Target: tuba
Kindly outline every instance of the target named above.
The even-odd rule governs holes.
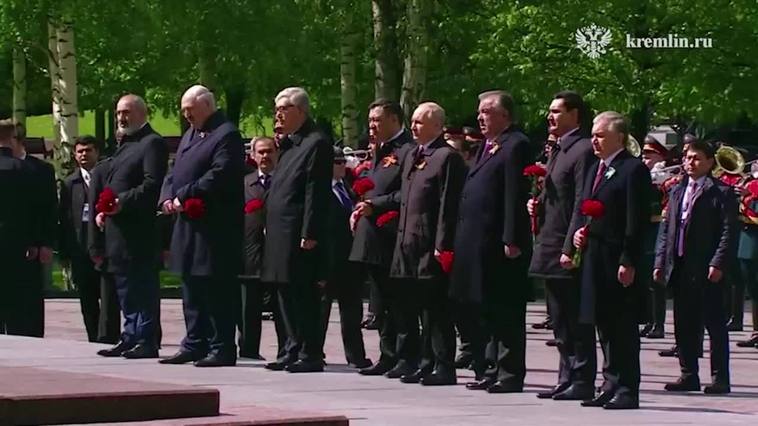
[[[746,164],[744,158],[740,152],[733,147],[726,145],[722,145],[717,150],[715,156],[716,165],[713,171],[713,176],[718,177],[725,173],[735,175],[741,175],[743,172]]]
[[[639,158],[641,155],[642,151],[641,147],[639,143],[632,135],[628,135],[628,138],[625,147],[628,152],[633,156]]]
[[[371,155],[371,150],[355,150],[348,146],[347,146],[342,149],[344,155],[356,158],[359,161],[364,161],[370,159]]]

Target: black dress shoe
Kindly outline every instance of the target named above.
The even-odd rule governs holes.
[[[428,386],[434,386],[453,385],[457,384],[457,378],[454,371],[453,372],[449,372],[433,371],[433,372],[421,378],[420,381],[421,385]]]
[[[194,362],[194,366],[199,367],[213,367],[236,366],[236,357],[232,355],[233,356],[222,356],[218,354],[208,354],[205,358],[198,360]]]
[[[466,383],[465,387],[470,390],[486,390],[496,382],[496,380],[492,378],[482,378],[484,379],[474,381],[472,382]]]
[[[704,388],[704,394],[727,394],[731,392],[730,385],[727,383],[715,382],[710,385],[706,385]]]
[[[733,318],[731,318],[728,322],[726,326],[727,327],[727,331],[732,332],[738,332],[743,331],[743,322],[740,320]]]
[[[678,357],[679,352],[678,350],[678,346],[673,346],[669,349],[658,351],[658,355],[662,357]]]
[[[155,347],[141,344],[138,345],[131,349],[122,353],[122,357],[129,359],[139,359],[158,358],[158,351]]]
[[[542,392],[537,393],[537,398],[542,399],[551,399],[554,395],[563,391],[567,389],[571,385],[568,383],[562,383],[557,385],[548,391]]]
[[[550,324],[550,320],[549,318],[545,318],[542,322],[535,323],[530,326],[534,329],[547,329],[549,324]]]
[[[410,374],[404,375],[400,377],[400,381],[407,384],[420,383],[421,379],[430,373],[424,370],[419,369],[414,372]]]
[[[647,337],[648,333],[653,329],[654,325],[651,323],[647,323],[641,330],[640,328],[639,335],[641,337]]]
[[[592,399],[589,399],[581,402],[580,405],[584,407],[602,407],[611,400],[615,396],[613,392],[601,392],[596,396]]]
[[[749,339],[737,342],[735,346],[742,347],[755,347],[758,343],[758,333],[754,333]]]
[[[250,351],[240,351],[239,353],[239,357],[262,361],[265,361],[265,358],[258,353]]]
[[[584,385],[586,386],[576,385],[573,384],[563,391],[555,394],[551,399],[559,401],[564,400],[577,400],[582,401],[592,399],[594,396],[594,388],[590,385]]]
[[[546,347],[547,346],[552,347],[557,347],[558,343],[556,339],[550,339],[545,342]]]
[[[324,368],[324,363],[321,361],[309,361],[299,360],[291,364],[286,367],[286,371],[293,373],[323,372]]]
[[[454,367],[457,369],[464,369],[469,368],[472,362],[473,358],[472,354],[468,354],[460,353],[456,358],[454,362]]]
[[[391,369],[386,372],[384,376],[391,379],[398,379],[404,376],[408,375],[412,375],[417,369],[405,363],[400,362]]]
[[[372,366],[372,361],[368,359],[365,359],[354,362],[350,362],[349,365],[350,367],[358,369],[363,369],[368,368]]]
[[[676,382],[666,383],[664,387],[665,391],[677,392],[700,391],[700,384],[699,379],[693,376],[689,378],[684,378],[680,377]]]
[[[384,363],[380,361],[376,364],[359,370],[358,373],[362,375],[369,376],[376,376],[383,375],[392,369],[392,365],[388,363]]]
[[[122,341],[121,341],[114,346],[108,349],[103,349],[97,352],[98,355],[105,357],[119,357],[128,350],[132,349],[135,345],[128,344]]]
[[[655,325],[652,330],[651,330],[644,336],[650,339],[661,339],[665,337],[665,333],[664,328],[662,325]]]
[[[639,409],[639,399],[638,397],[626,394],[615,395],[615,396],[602,407],[605,409],[613,410],[630,409]]]
[[[274,371],[281,371],[285,370],[287,366],[292,363],[286,361],[276,361],[268,363],[263,367],[266,369]]]
[[[183,364],[193,362],[203,358],[203,356],[189,351],[181,351],[181,350],[170,357],[159,360],[159,364]]]
[[[523,391],[523,384],[506,383],[498,380],[499,381],[494,382],[491,386],[486,389],[488,393],[498,394],[503,393],[519,393]]]

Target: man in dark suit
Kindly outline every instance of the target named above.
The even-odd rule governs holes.
[[[346,160],[341,148],[334,146],[332,189],[326,228],[328,237],[321,249],[324,255],[322,279],[319,283],[321,290],[321,317],[322,325],[320,338],[322,349],[325,342],[333,300],[338,300],[342,341],[346,360],[351,367],[362,369],[371,366],[371,362],[366,357],[361,327],[362,309],[362,282],[358,280],[358,271],[359,265],[348,260],[353,241],[353,237],[350,227],[350,218],[355,203],[356,195],[344,180],[346,172]]]
[[[160,196],[160,205],[164,214],[177,214],[172,234],[170,268],[182,276],[184,311],[186,334],[177,353],[160,361],[164,364],[180,364],[194,361],[196,367],[232,366],[236,364],[235,325],[238,314],[240,292],[237,277],[242,271],[244,219],[244,146],[239,132],[216,107],[215,97],[205,86],[196,85],[189,88],[182,97],[182,113],[191,126],[182,137],[173,168],[166,176]]]
[[[58,202],[57,185],[53,166],[49,163],[36,157],[27,154],[24,146],[26,134],[25,126],[17,122],[16,127],[17,150],[16,156],[25,161],[33,173],[37,181],[38,189],[33,198],[36,205],[32,214],[38,216],[35,220],[38,228],[39,244],[25,264],[27,271],[25,275],[28,285],[24,286],[23,297],[25,301],[28,328],[23,332],[24,336],[43,337],[45,325],[44,287],[50,276],[48,268],[52,261],[53,255],[53,248],[56,244],[58,220],[57,216]]]
[[[407,358],[407,341],[404,335],[399,336],[396,330],[393,305],[397,296],[389,276],[389,268],[394,248],[398,222],[393,220],[379,226],[376,219],[390,210],[372,210],[370,204],[360,202],[356,207],[358,217],[355,227],[355,233],[349,259],[359,264],[358,280],[362,281],[369,274],[375,285],[376,296],[381,302],[383,320],[379,332],[379,342],[380,356],[376,364],[359,372],[364,375],[383,375],[395,367],[399,360]],[[375,187],[365,195],[366,199],[378,199],[391,196],[400,190],[402,163],[414,146],[411,135],[403,126],[403,110],[397,102],[384,100],[377,100],[369,106],[369,137],[376,145],[369,176]]]
[[[61,264],[71,268],[73,282],[79,293],[81,310],[89,342],[116,343],[120,329],[118,303],[116,298],[101,297],[101,291],[105,291],[105,286],[101,286],[101,277],[88,253],[88,223],[91,217],[90,210],[94,208],[94,203],[89,198],[89,189],[92,179],[91,173],[98,160],[101,143],[92,136],[82,136],[74,143],[74,158],[78,167],[62,183],[60,189],[59,218],[59,257]],[[106,301],[112,302],[110,306],[102,306]]]
[[[240,357],[262,360],[260,349],[264,295],[270,291],[260,280],[261,267],[265,242],[265,209],[263,205],[278,159],[278,149],[273,139],[266,137],[254,137],[251,142],[251,155],[257,167],[245,176],[244,181],[245,210],[243,252],[243,270],[240,276],[241,298],[241,315],[238,324],[240,335],[238,341]],[[275,305],[272,309],[274,316],[274,321],[279,345],[278,352],[284,351],[286,333],[278,310]]]
[[[90,186],[90,200],[96,203],[103,190],[110,188],[116,195],[116,203],[112,210],[99,212],[91,208],[92,219],[89,225],[89,239],[96,239],[98,232],[102,232],[103,250],[102,272],[113,278],[124,319],[124,327],[120,342],[111,348],[98,351],[99,355],[109,357],[121,356],[132,359],[158,357],[157,334],[160,304],[158,266],[158,252],[159,242],[156,236],[156,217],[155,210],[161,185],[167,169],[168,149],[161,136],[156,133],[147,121],[147,107],[143,99],[138,96],[129,94],[121,97],[117,104],[116,115],[121,141],[102,178],[102,189],[99,184]]]
[[[0,333],[14,335],[30,335],[31,326],[29,312],[37,305],[29,306],[29,297],[24,297],[28,292],[29,281],[26,265],[29,258],[36,257],[40,241],[35,198],[39,185],[35,175],[28,163],[16,157],[15,153],[20,149],[20,143],[16,137],[16,126],[11,119],[0,120],[0,197],[3,201],[0,206],[0,268],[2,275],[0,286],[3,296],[0,300]]]
[[[707,328],[711,343],[710,350],[712,384],[704,388],[705,394],[725,394],[730,392],[729,351],[726,317],[721,299],[723,290],[721,283],[724,275],[736,255],[736,246],[738,233],[737,216],[737,203],[732,188],[713,178],[710,173],[714,165],[714,148],[706,142],[696,141],[689,145],[683,165],[687,176],[671,190],[667,212],[659,232],[653,278],[657,282],[666,283],[672,288],[674,297],[674,318],[676,341],[678,345],[681,376],[676,382],[664,385],[667,391],[700,391],[698,356],[701,345],[700,335],[703,325]]]
[[[528,197],[529,181],[522,173],[529,160],[529,141],[525,135],[513,127],[513,98],[505,91],[490,91],[479,95],[478,120],[486,141],[479,150],[477,161],[469,170],[461,197],[455,237],[453,270],[451,278],[452,294],[455,299],[472,304],[477,308],[469,311],[470,316],[484,315],[485,328],[474,327],[471,341],[474,367],[480,380],[467,384],[467,388],[485,390],[490,393],[522,392],[526,372],[525,360],[526,340],[525,320],[527,298],[529,293],[527,271],[531,242],[526,204]],[[494,365],[483,378],[481,373],[485,366],[485,347],[491,336],[499,354]]]
[[[553,331],[559,354],[558,380],[556,386],[549,390],[537,394],[538,398],[562,400],[582,400],[591,398],[594,394],[594,384],[596,373],[595,331],[592,325],[579,324],[580,283],[577,271],[561,267],[561,259],[569,259],[568,253],[573,252],[573,236],[569,229],[574,210],[582,199],[585,177],[588,166],[595,160],[590,139],[584,136],[581,126],[587,110],[582,98],[577,92],[563,91],[555,95],[549,107],[548,118],[549,132],[556,142],[548,148],[547,169],[542,192],[536,199],[530,199],[527,206],[530,214],[538,218],[539,232],[535,239],[534,252],[529,269],[529,276],[545,280],[545,290]]]
[[[448,276],[442,264],[453,250],[454,236],[459,200],[464,178],[465,166],[461,156],[442,138],[445,111],[435,103],[429,102],[420,104],[413,114],[411,127],[417,147],[408,153],[403,165],[401,190],[392,197],[370,200],[375,208],[387,210],[399,207],[399,224],[390,272],[398,292],[397,303],[397,334],[407,336],[408,358],[405,363],[399,363],[386,374],[395,376],[399,373],[402,383],[421,383],[425,385],[451,385],[456,383],[454,362],[455,350],[455,334],[453,325]],[[419,343],[418,321],[422,315],[423,346]]]
[[[600,114],[593,120],[592,145],[598,160],[590,168],[584,183],[583,201],[592,200],[602,203],[605,213],[591,220],[581,213],[580,203],[575,210],[571,226],[575,248],[584,252],[581,267],[581,297],[578,321],[583,324],[595,324],[604,357],[603,372],[604,380],[599,396],[582,402],[583,406],[602,407],[606,409],[635,409],[639,407],[640,363],[639,359],[640,339],[637,324],[641,313],[643,292],[648,289],[633,285],[636,271],[641,266],[644,230],[650,217],[650,201],[651,178],[649,171],[639,159],[634,157],[625,150],[629,135],[628,123],[621,114],[609,111]],[[561,258],[562,266],[571,268],[572,260],[566,256]]]
[[[286,370],[294,373],[323,371],[322,351],[320,344],[320,297],[317,285],[319,263],[322,259],[317,247],[324,244],[328,236],[325,231],[327,213],[331,195],[330,186],[332,171],[333,149],[328,136],[318,129],[309,115],[309,100],[306,90],[292,86],[281,91],[275,98],[276,116],[276,126],[283,136],[280,142],[280,163],[266,199],[267,219],[262,281],[270,283],[276,287],[278,297],[288,336],[286,353],[265,367],[272,370]]]

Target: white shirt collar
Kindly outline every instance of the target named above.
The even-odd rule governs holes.
[[[80,168],[80,172],[83,179],[88,186],[91,180],[91,173],[85,169],[84,168]]]
[[[704,183],[707,176],[705,175],[704,175],[694,181],[695,184],[700,188],[702,187]],[[693,180],[689,179],[688,179],[688,187],[692,187]]]
[[[615,152],[605,159],[601,159],[601,161],[606,167],[610,167],[610,166],[612,162],[618,154],[622,152],[626,148],[621,148]]]
[[[332,179],[332,187],[334,187],[337,183],[341,183],[344,182],[340,179],[341,180]]]

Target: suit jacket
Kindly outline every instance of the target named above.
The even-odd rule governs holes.
[[[36,221],[38,228],[39,246],[55,247],[58,233],[57,231],[58,219],[57,215],[58,209],[58,194],[54,168],[50,163],[28,154],[24,160],[27,163],[38,182],[37,183],[39,190],[35,193],[34,200],[36,205],[34,209],[34,214],[38,216]]]
[[[397,222],[393,221],[380,228],[376,226],[376,219],[388,210],[376,208],[371,216],[361,217],[357,222],[350,256],[350,260],[368,264],[389,266],[392,257],[397,229]],[[373,200],[382,197],[391,197],[392,193],[399,191],[401,186],[401,173],[407,153],[415,147],[410,133],[406,130],[396,138],[387,142],[377,150],[369,176],[374,183],[374,188],[366,194],[365,198]]]
[[[246,278],[259,278],[261,270],[265,241],[265,204],[263,208],[251,213],[245,213],[244,218],[243,261],[243,276]],[[257,199],[264,201],[267,190],[259,180],[259,171],[256,169],[244,177],[244,191],[245,203]]]
[[[22,274],[24,273],[25,255],[28,248],[37,245],[40,239],[35,214],[36,203],[34,198],[37,188],[37,181],[33,171],[25,161],[15,158],[9,148],[0,148],[0,201],[0,251],[0,288],[18,285]]]
[[[399,207],[400,215],[393,258],[390,269],[390,276],[397,278],[430,279],[442,277],[443,272],[439,263],[434,256],[435,249],[441,251],[453,251],[455,230],[458,214],[458,206],[464,179],[465,165],[460,155],[440,137],[426,147],[421,157],[414,162],[417,149],[409,150],[403,165],[401,190],[390,197],[373,201],[377,208],[390,210]]]
[[[584,249],[581,273],[580,323],[594,323],[597,314],[603,318],[614,315],[641,315],[641,297],[647,289],[635,285],[625,288],[617,280],[619,265],[636,267],[636,273],[648,273],[640,268],[643,252],[644,231],[650,219],[650,202],[651,180],[649,171],[641,161],[623,150],[614,158],[595,191],[591,191],[599,163],[599,159],[591,166],[585,180],[582,200],[593,199],[601,202],[605,208],[604,216],[591,220],[588,229],[588,242]],[[588,218],[580,214],[581,201],[576,207],[572,221],[571,235],[588,222]]]
[[[95,206],[89,199],[89,192],[81,173],[81,169],[77,169],[63,180],[60,189],[59,214],[59,256],[66,261],[88,259],[88,222],[92,215],[84,212],[85,204],[89,212]]]
[[[168,158],[168,149],[162,137],[155,132],[148,123],[132,135],[125,136],[107,165],[99,168],[91,181],[89,198],[95,205],[103,189],[110,188],[115,192],[119,200],[120,210],[117,214],[106,217],[101,243],[102,254],[106,260],[105,271],[122,275],[138,264],[142,267],[157,266],[159,241],[156,231],[156,206],[161,184],[166,173]],[[94,219],[97,214],[94,207],[90,209],[89,238],[97,240],[99,232]]]
[[[329,210],[326,227],[328,238],[325,239],[322,248],[324,270],[320,275],[328,281],[332,281],[335,274],[345,273],[344,264],[348,261],[353,243],[353,235],[351,231],[349,221],[352,210],[346,208],[336,194],[332,191],[328,206]],[[357,197],[348,184],[342,180],[348,195],[353,203],[357,202]]]
[[[564,269],[560,265],[561,253],[573,253],[573,234],[569,232],[575,208],[582,200],[587,169],[596,159],[593,153],[590,140],[583,137],[578,131],[561,139],[558,152],[547,163],[548,174],[545,178],[542,192],[538,198],[541,206],[538,218],[539,232],[535,239],[534,251],[528,273],[533,277],[552,279],[570,279],[575,273]]]
[[[221,112],[217,110],[204,124],[202,128],[190,128],[184,134],[178,148],[174,166],[167,175],[159,198],[161,202],[178,198],[182,203],[191,198],[201,199],[205,206],[205,215],[196,219],[191,219],[184,213],[178,214],[175,220],[171,242],[170,269],[185,276],[195,276],[238,275],[242,269],[242,254],[244,223],[244,146],[239,131],[227,120]]]
[[[709,266],[713,266],[723,271],[728,269],[736,255],[739,228],[737,220],[737,200],[731,187],[708,175],[705,180],[702,188],[696,192],[694,201],[685,228],[685,253],[683,267],[684,280],[692,281],[703,280],[707,278]],[[656,251],[655,268],[663,270],[664,282],[669,284],[677,255],[677,238],[681,225],[681,205],[690,178],[685,178],[671,189],[667,213],[660,226]]]
[[[301,239],[314,240],[321,245],[328,236],[325,231],[329,201],[331,196],[331,182],[334,152],[329,137],[317,128],[312,120],[308,119],[296,132],[283,138],[280,144],[280,156],[277,170],[266,198],[267,214],[266,237],[262,276],[262,280],[268,282],[285,283],[315,280],[316,268],[318,261],[318,250],[305,251],[300,248]]]
[[[491,297],[499,302],[524,303],[529,292],[526,268],[523,259],[528,258],[532,244],[526,206],[529,190],[529,180],[522,173],[529,161],[530,142],[524,134],[510,127],[494,141],[496,148],[484,152],[485,144],[481,147],[476,164],[471,167],[466,178],[461,197],[455,237],[455,252],[451,291],[454,298],[470,302],[480,303],[486,298]],[[504,256],[504,245],[515,245],[522,250],[521,258],[511,260]]]

